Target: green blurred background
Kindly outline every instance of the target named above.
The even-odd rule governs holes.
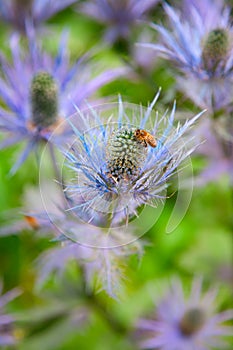
[[[88,317],[84,315],[81,327],[78,319],[86,302],[76,299],[78,286],[81,282],[79,274],[72,262],[66,269],[66,273],[61,277],[53,275],[42,289],[35,288],[36,272],[36,260],[40,254],[55,245],[47,236],[40,237],[34,232],[28,231],[0,238],[0,274],[4,284],[4,292],[18,285],[23,291],[22,295],[10,304],[8,310],[15,314],[17,321],[15,335],[20,341],[14,349],[25,350],[59,350],[88,349],[103,350],[134,349],[134,342],[126,338],[123,325],[130,328],[138,317],[149,313],[154,306],[154,300],[160,295],[172,276],[177,275],[182,279],[185,289],[189,290],[193,276],[201,274],[204,278],[204,286],[219,286],[218,302],[220,310],[232,307],[232,234],[233,224],[232,211],[233,191],[230,187],[227,177],[222,177],[219,181],[200,188],[194,188],[192,199],[186,215],[177,228],[169,234],[164,233],[176,200],[176,195],[169,198],[158,221],[143,238],[146,242],[145,252],[139,263],[136,257],[132,257],[127,267],[124,292],[119,302],[113,300],[102,292],[97,295],[97,299],[106,306],[109,315],[113,315],[122,328],[109,324],[104,314],[95,307],[88,312]],[[139,74],[135,79],[120,79],[105,86],[98,91],[97,97],[115,97],[120,93],[124,101],[146,105],[154,96],[159,86],[163,87],[159,107],[164,110],[168,107],[172,107],[173,100],[177,99],[177,109],[183,113],[194,114],[200,110],[175,90],[171,67],[166,62],[156,59],[154,67],[149,74],[150,80]],[[0,152],[0,219],[3,226],[11,217],[15,218],[18,214],[18,209],[23,206],[23,195],[30,186],[37,186],[38,180],[37,165],[32,155],[14,177],[9,177],[9,171],[20,147],[14,147]],[[65,26],[71,31],[69,45],[73,61],[92,47],[100,45],[104,27],[70,8],[53,17],[47,24],[50,35],[47,35],[44,44],[48,51],[56,52],[59,35]],[[122,63],[122,58],[117,50],[106,46],[97,53],[95,59],[102,67],[113,67]],[[0,27],[1,49],[8,53],[8,43],[7,38],[11,29],[1,22]],[[205,160],[193,156],[193,168],[195,173],[205,165]],[[155,21],[162,16],[162,10],[159,5],[153,15]]]

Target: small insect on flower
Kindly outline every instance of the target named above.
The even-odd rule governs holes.
[[[147,147],[147,145],[149,145],[154,148],[157,146],[157,142],[155,138],[155,137],[145,130],[139,129],[137,129],[134,134],[135,138],[139,141],[145,145],[143,146]]]

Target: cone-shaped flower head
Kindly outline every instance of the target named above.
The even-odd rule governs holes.
[[[184,336],[190,336],[198,332],[203,326],[205,322],[205,315],[204,311],[198,308],[190,308],[190,309],[186,311],[180,321],[179,327],[181,332]]]
[[[136,129],[123,127],[114,131],[110,136],[108,141],[106,155],[107,167],[109,170],[109,176],[113,178],[117,182],[124,179],[126,180],[130,178],[132,179],[137,177],[141,168],[144,164],[146,159],[147,153],[147,149],[141,141],[137,139],[136,134]]]
[[[31,118],[32,122],[36,127],[43,128],[53,125],[57,121],[58,115],[58,90],[55,82],[52,76],[46,72],[42,72],[35,75],[33,78],[31,85],[31,90],[30,94],[31,100]]]
[[[205,69],[214,72],[218,66],[222,61],[223,65],[227,60],[230,46],[229,38],[227,30],[220,28],[218,28],[211,31],[204,42],[202,53],[202,58]]]

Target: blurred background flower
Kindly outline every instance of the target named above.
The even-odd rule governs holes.
[[[74,104],[81,107],[82,103],[101,87],[101,86],[127,72],[125,68],[118,68],[107,70],[94,76],[94,72],[96,68],[94,62],[89,59],[88,55],[84,56],[77,60],[75,64],[71,65],[69,61],[68,38],[64,33],[61,38],[57,54],[54,58],[44,51],[40,47],[29,34],[29,46],[28,51],[23,49],[20,45],[20,39],[18,35],[13,35],[10,40],[12,63],[9,63],[8,57],[1,56],[2,77],[0,79],[0,97],[4,104],[0,109],[0,128],[6,135],[5,140],[1,143],[0,148],[4,148],[22,141],[26,141],[26,146],[11,170],[13,175],[32,151],[37,150],[37,147],[41,140],[51,141],[50,136],[54,132],[56,136],[51,139],[58,145],[66,137],[67,125],[64,120],[69,117],[75,112]]]
[[[143,319],[139,320],[137,326],[139,331],[142,331],[141,338],[145,335],[145,339],[141,339],[140,346],[143,349],[150,349],[189,350],[193,349],[197,350],[208,349],[221,349],[226,348],[230,349],[228,342],[223,339],[227,336],[232,336],[232,327],[226,325],[223,323],[233,319],[233,310],[227,310],[220,313],[215,313],[215,307],[216,290],[212,289],[202,295],[202,281],[199,279],[194,279],[191,292],[189,298],[186,300],[180,280],[177,279],[173,281],[170,289],[161,301],[157,303],[154,318],[150,319]]]
[[[224,3],[218,0],[214,1],[205,0],[201,2],[193,0],[187,4],[184,0],[184,13],[165,3],[164,8],[169,22],[170,28],[168,29],[163,25],[152,24],[152,27],[159,32],[161,39],[160,43],[141,44],[144,46],[156,50],[162,57],[167,59],[173,63],[183,75],[176,74],[179,89],[181,90],[198,105],[202,108],[208,108],[214,113],[229,106],[232,102],[232,73],[233,61],[232,30],[230,14],[231,9]]]
[[[77,268],[81,270],[82,277],[87,293],[99,292],[103,289],[111,298],[116,298],[121,295],[123,288],[123,280],[126,279],[125,273],[127,265],[127,261],[131,255],[138,255],[139,259],[142,256],[144,243],[141,241],[137,241],[137,237],[129,229],[127,233],[129,243],[125,244],[125,233],[119,229],[112,230],[111,233],[105,230],[80,221],[72,213],[66,212],[65,202],[60,188],[54,183],[44,180],[39,187],[26,186],[24,198],[25,203],[24,208],[18,211],[16,219],[8,213],[9,218],[8,222],[0,228],[0,236],[20,234],[23,230],[28,230],[38,237],[46,237],[56,246],[47,250],[38,257],[36,265],[38,275],[37,282],[37,287],[41,288],[53,274],[61,277],[65,272],[69,263],[75,262]]]
[[[22,195],[22,203],[21,207],[6,211],[3,214],[4,219],[0,228],[0,236],[3,237],[13,235],[20,234],[24,231],[30,231],[38,237],[46,237],[48,240],[60,235],[60,231],[53,224],[51,219],[50,221],[50,216],[60,217],[61,222],[65,218],[65,214],[61,210],[62,207],[65,211],[63,194],[58,184],[53,181],[49,181],[48,179],[41,179],[39,187],[34,185],[28,184],[24,187],[24,191]]]
[[[22,33],[26,33],[27,22],[32,23],[36,27],[40,26],[41,24],[56,13],[76,2],[78,0],[57,0],[53,1],[45,0],[0,0],[0,17],[14,28]]]
[[[197,184],[201,184],[218,179],[222,174],[228,174],[231,180],[232,175],[233,159],[233,148],[232,135],[233,125],[232,121],[233,71],[233,48],[232,43],[233,33],[231,15],[231,9],[224,1],[195,0],[189,1],[183,1],[180,11],[172,6],[165,4],[164,7],[170,26],[168,30],[165,25],[152,24],[152,27],[158,31],[161,38],[161,42],[157,44],[144,44],[143,46],[154,49],[162,57],[168,60],[172,63],[172,67],[178,69],[178,73],[175,72],[175,77],[178,84],[178,88],[197,105],[203,108],[208,108],[208,113],[202,119],[202,124],[196,133],[204,142],[198,151],[205,157],[207,164],[203,172],[197,178]]]
[[[2,294],[3,284],[1,282],[0,284],[0,292],[2,295],[0,297],[0,346],[4,348],[5,347],[10,345],[14,345],[16,343],[16,339],[14,333],[14,322],[15,320],[13,316],[4,312],[4,308],[5,309],[7,304],[21,294],[20,290],[16,288],[4,294]]]
[[[121,51],[128,50],[132,36],[132,30],[134,26],[138,24],[138,20],[146,19],[146,14],[149,10],[154,9],[157,4],[160,0],[121,0],[117,1],[111,0],[90,0],[86,1],[79,6],[79,10],[85,14],[92,17],[96,20],[105,24],[106,25],[105,38],[106,41],[112,44],[118,45]]]
[[[69,262],[77,264],[77,268],[81,270],[82,280],[86,294],[98,293],[101,291],[105,291],[107,295],[115,299],[121,298],[124,290],[123,283],[127,279],[127,262],[132,255],[142,256],[143,246],[141,242],[134,242],[127,245],[124,244],[124,238],[120,231],[115,230],[114,234],[108,235],[100,229],[87,224],[82,224],[68,215],[63,221],[59,223],[59,229],[63,230],[64,234],[56,239],[62,241],[61,245],[47,251],[40,256],[37,264],[38,276],[37,285],[41,287],[54,273],[58,276],[65,272]],[[67,239],[72,233],[77,242]],[[54,218],[55,226],[59,222]],[[88,241],[89,245],[84,244],[83,241]],[[132,234],[131,239],[135,239]]]

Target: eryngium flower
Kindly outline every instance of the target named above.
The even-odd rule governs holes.
[[[65,273],[66,269],[70,262],[74,262],[83,271],[83,278],[88,289],[98,291],[103,290],[112,297],[116,297],[121,291],[126,273],[127,263],[132,255],[137,255],[140,257],[143,253],[143,244],[142,240],[138,241],[131,231],[127,227],[127,233],[122,230],[112,230],[111,235],[105,230],[93,226],[87,223],[80,222],[72,213],[66,211],[61,189],[55,184],[48,181],[44,181],[40,184],[40,188],[36,187],[27,187],[24,195],[25,204],[20,211],[24,213],[23,219],[21,213],[21,219],[14,214],[11,218],[11,223],[0,228],[0,236],[15,234],[19,234],[26,230],[34,231],[33,233],[38,238],[42,235],[53,241],[56,246],[43,253],[39,258],[37,263],[38,271],[38,276],[37,285],[41,287],[53,274],[60,274]],[[12,213],[8,213],[9,218]]]
[[[142,205],[147,204],[153,206],[157,206],[159,200],[166,197],[164,192],[168,185],[169,180],[183,160],[188,157],[195,147],[192,137],[185,139],[184,135],[199,117],[201,113],[182,125],[173,126],[175,113],[175,103],[170,115],[164,114],[160,119],[157,112],[153,115],[152,110],[158,98],[159,92],[147,109],[143,110],[142,106],[123,105],[120,99],[116,109],[112,106],[105,117],[91,108],[84,112],[78,111],[77,118],[83,121],[84,129],[79,131],[73,126],[76,139],[64,153],[73,177],[72,183],[67,186],[67,193],[72,202],[70,209],[77,213],[83,220],[95,223],[99,220],[99,224],[108,226],[110,222],[118,222],[124,219],[128,220],[131,215],[137,215],[137,209]]]
[[[145,349],[176,350],[199,350],[222,349],[226,347],[228,343],[224,340],[224,336],[232,336],[232,327],[223,324],[224,322],[233,319],[233,310],[227,310],[220,313],[215,313],[215,304],[216,290],[210,290],[202,295],[201,293],[202,287],[202,283],[200,279],[194,279],[191,292],[187,301],[184,295],[180,280],[174,280],[165,298],[158,302],[153,319],[142,319],[138,321],[137,327],[141,335],[144,339],[140,341],[140,348]]]
[[[8,314],[5,314],[3,309],[4,309],[7,304],[21,294],[21,293],[18,289],[14,289],[0,296],[0,346],[3,347],[15,344],[16,340],[13,333],[14,329],[13,325],[14,321],[14,317]],[[0,283],[0,294],[2,291],[2,283]]]
[[[111,0],[88,0],[80,7],[81,11],[96,19],[96,20],[104,23],[108,25],[108,28],[106,32],[106,40],[112,43],[120,39],[129,39],[132,26],[136,24],[137,20],[142,19],[144,14],[150,9],[157,4],[159,0],[117,0],[119,1]]]
[[[94,71],[96,66],[91,64],[87,56],[81,58],[73,65],[69,65],[69,52],[67,46],[67,35],[61,36],[60,45],[56,57],[52,57],[41,49],[30,36],[29,41],[29,48],[28,52],[23,51],[20,45],[20,40],[18,34],[11,36],[10,45],[13,63],[9,63],[9,59],[1,55],[0,61],[2,70],[2,75],[0,78],[0,98],[3,102],[6,108],[0,106],[0,128],[6,135],[5,140],[0,144],[0,148],[6,147],[21,141],[26,141],[27,145],[12,169],[13,174],[24,161],[27,157],[29,153],[35,149],[41,140],[48,141],[52,132],[55,131],[56,136],[52,140],[58,144],[65,134],[65,123],[62,122],[75,111],[73,103],[81,107],[82,102],[92,94],[100,87],[106,83],[116,78],[121,74],[127,71],[122,68],[118,68],[106,71],[100,74],[96,75]]]
[[[152,24],[152,27],[160,33],[161,37],[161,44],[143,44],[156,50],[163,57],[171,61],[184,75],[184,77],[177,76],[179,87],[197,104],[203,108],[211,108],[215,111],[228,106],[232,100],[233,56],[233,48],[232,44],[233,32],[230,16],[230,9],[221,2],[217,1],[204,0],[203,2],[193,0],[189,1],[185,12],[180,12],[176,11],[170,6],[165,3],[164,7],[170,23],[170,30],[161,25]]]
[[[52,16],[56,13],[62,10],[70,5],[77,0],[58,0],[54,1],[46,0],[0,0],[0,18],[7,22],[11,25],[16,29],[22,32],[26,32],[26,25],[29,20],[36,28],[43,22]]]
[[[70,235],[72,231],[80,241],[88,241],[90,244],[84,244],[77,242],[73,242],[67,238],[64,234],[57,238],[63,242],[57,247],[49,250],[42,254],[38,261],[38,286],[42,286],[53,273],[60,274],[64,273],[69,262],[75,261],[78,267],[82,268],[83,277],[86,286],[88,290],[97,292],[104,291],[111,297],[116,298],[123,292],[123,282],[126,277],[127,264],[131,255],[141,255],[143,251],[143,246],[142,242],[135,241],[125,245],[125,237],[120,231],[115,230],[114,234],[108,235],[99,228],[87,224],[83,224],[77,221],[75,217],[69,215],[58,218],[53,217],[54,223],[64,230],[64,233]],[[132,234],[131,240],[135,239]]]

